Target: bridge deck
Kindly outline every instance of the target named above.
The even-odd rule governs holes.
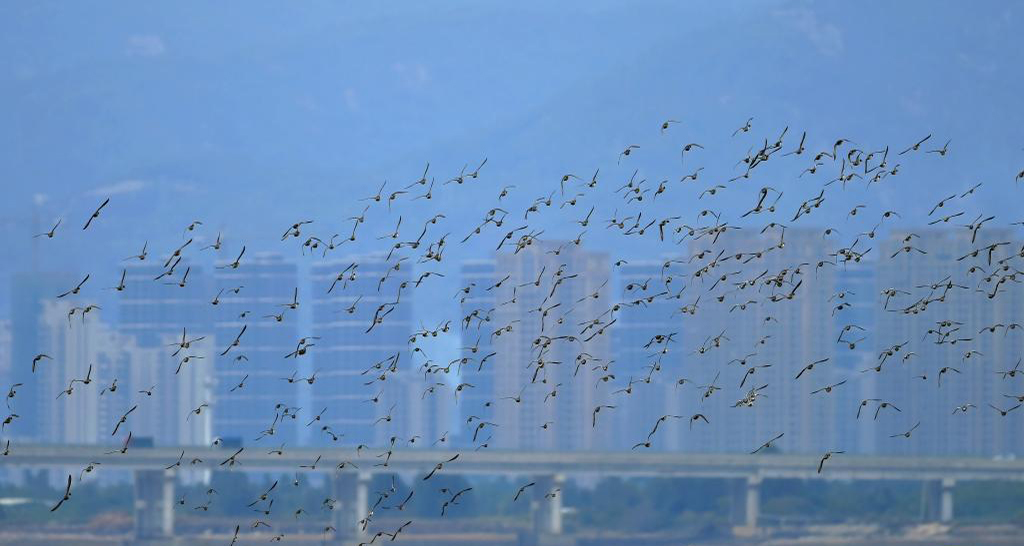
[[[622,452],[523,452],[487,450],[461,452],[457,460],[444,466],[442,472],[456,474],[566,474],[595,473],[621,476],[755,478],[806,478],[879,480],[1024,480],[1024,460],[998,460],[978,458],[925,458],[837,455],[825,463],[824,471],[818,475],[817,468],[820,457],[813,455],[757,454],[626,453]],[[286,449],[282,455],[268,453],[268,447],[247,446],[238,457],[234,470],[269,471],[339,472],[338,464],[346,462],[341,472],[428,472],[437,463],[451,458],[456,450],[394,450],[386,467],[382,466],[384,449],[314,448]],[[219,464],[237,450],[228,448],[180,447],[130,448],[126,453],[109,454],[110,446],[88,445],[13,445],[8,455],[0,458],[0,465],[39,467],[81,466],[95,460],[108,468],[139,469],[160,469],[173,464],[184,449],[183,469],[229,469]],[[315,469],[298,467],[311,464],[319,456],[323,456]],[[189,464],[196,457],[202,462]]]

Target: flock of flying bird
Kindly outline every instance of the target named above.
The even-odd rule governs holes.
[[[542,240],[543,229],[531,228],[530,221],[542,215],[582,228],[583,232],[550,252],[557,254],[570,246],[581,246],[587,228],[602,222],[595,217],[595,206],[585,207],[588,197],[610,183],[612,199],[619,199],[624,210],[635,209],[634,213],[620,213],[617,207],[612,217],[603,222],[609,230],[617,230],[622,236],[653,237],[676,244],[686,241],[707,245],[706,249],[691,255],[690,263],[696,262],[685,287],[679,288],[664,278],[625,286],[627,294],[641,294],[632,300],[612,304],[602,316],[581,323],[582,328],[574,335],[549,336],[544,333],[533,341],[532,381],[527,387],[546,382],[546,368],[560,363],[544,360],[554,344],[585,343],[599,336],[604,336],[616,321],[616,314],[625,307],[642,307],[657,300],[676,300],[679,314],[694,317],[700,315],[702,294],[709,294],[708,299],[742,312],[755,306],[790,301],[798,296],[806,270],[858,262],[871,251],[864,243],[875,237],[875,229],[859,235],[848,245],[815,264],[796,264],[774,272],[766,271],[751,279],[737,279],[739,272],[729,272],[732,265],[756,263],[767,255],[784,247],[787,227],[815,213],[826,200],[838,199],[850,185],[861,184],[868,188],[897,176],[903,168],[901,163],[915,157],[929,157],[939,160],[952,152],[951,141],[947,140],[938,147],[930,134],[889,151],[889,147],[863,148],[846,138],[841,138],[818,150],[809,150],[806,132],[787,144],[788,126],[777,137],[764,139],[752,146],[746,155],[738,159],[735,177],[701,186],[704,167],[688,167],[705,147],[699,142],[675,144],[684,173],[677,181],[665,180],[653,183],[639,176],[639,168],[621,182],[604,182],[599,168],[590,178],[568,173],[552,179],[550,189],[532,201],[518,214],[505,208],[516,186],[504,186],[495,190],[496,205],[486,207],[480,221],[460,241],[465,244],[472,239],[492,237],[494,251],[518,253]],[[317,225],[312,220],[302,219],[286,227],[280,238],[282,242],[299,241],[301,252],[323,257],[362,236],[374,215],[389,216],[393,209],[406,205],[426,210],[447,192],[458,192],[462,186],[486,184],[481,179],[488,162],[485,158],[470,171],[468,165],[438,185],[430,174],[429,163],[418,179],[397,188],[389,188],[385,182],[373,194],[359,201],[360,212],[348,219],[348,229],[327,238],[307,233]],[[672,192],[694,188],[693,202],[711,200],[724,191],[738,191],[755,177],[764,165],[782,163],[783,157],[791,161],[806,159],[801,170],[794,173],[800,191],[807,191],[806,196],[795,210],[781,210],[780,202],[783,192],[769,185],[752,190],[751,206],[737,214],[747,227],[727,223],[725,210],[702,209],[688,224],[681,216],[657,217],[646,215],[642,205]],[[435,266],[443,261],[451,244],[450,233],[442,229],[446,215],[430,211],[422,225],[403,224],[403,216],[388,221],[388,231],[374,236],[385,252],[388,268],[377,284],[378,291],[391,275],[405,268]],[[1006,290],[1004,284],[1021,282],[1016,277],[1020,272],[1014,265],[1024,258],[1024,247],[1018,251],[1010,248],[1010,241],[979,246],[957,260],[971,273],[980,270],[985,274],[988,287],[983,290],[990,300]],[[548,305],[562,288],[575,280],[576,274],[563,268],[549,272],[542,270],[536,281],[515,287],[512,299],[499,305],[516,305],[517,290],[535,288],[547,291],[547,296],[536,312],[541,332],[549,332],[557,304]],[[885,309],[904,314],[917,314],[932,306],[941,306],[950,292],[969,289],[948,277],[935,282],[927,295],[899,307],[890,308],[891,301],[903,301],[911,294],[910,287],[885,289],[882,293]],[[732,255],[714,247],[727,232],[750,228],[758,217],[771,217],[759,232],[778,233],[777,242],[768,247]],[[167,251],[163,259],[163,271],[153,281],[184,287],[189,281],[190,267],[186,264],[183,271],[179,266],[187,253],[195,250],[193,233],[203,228],[203,222],[195,221],[184,227],[185,242]],[[454,386],[455,395],[474,385],[459,382],[457,372],[452,374],[452,363],[459,369],[465,365],[485,366],[494,353],[478,357],[475,345],[467,350],[466,355],[444,366],[429,361],[421,367],[425,374],[440,374],[446,377],[423,394],[433,394],[438,387]],[[425,271],[414,281],[401,282],[394,296],[374,309],[365,331],[371,332],[386,321],[391,313],[402,303],[404,294],[429,282],[432,277],[444,277],[439,271]],[[964,216],[965,211],[947,212],[961,201],[971,198],[982,185],[978,184],[962,193],[954,193],[938,201],[928,214],[931,225],[946,224]],[[689,415],[664,415],[657,419],[646,436],[634,445],[633,449],[650,448],[660,428],[675,420],[687,421],[690,427],[711,422],[704,413]],[[399,503],[395,484],[380,493],[360,525],[367,531],[377,508],[403,510],[414,494],[414,488]],[[957,320],[944,320],[926,333],[940,344],[970,343],[970,338],[963,338]],[[233,340],[217,340],[223,348],[218,355],[244,367],[245,355],[240,353],[245,343],[246,326],[242,326]],[[113,456],[126,453],[131,443],[131,417],[139,405],[133,404],[111,426],[111,436],[128,431],[120,448],[109,453]],[[368,365],[366,375],[376,378],[365,385],[381,382],[398,371],[398,354]],[[107,197],[88,216],[80,228],[85,231],[117,214],[117,206]],[[352,263],[340,271],[325,290],[329,293],[339,290],[343,291],[360,276],[359,263]],[[171,355],[177,361],[178,371],[190,361],[189,348],[203,337],[190,338],[185,328]],[[872,399],[862,401],[855,415],[860,420],[862,411],[869,412],[876,421],[883,412],[902,410],[888,401]],[[677,342],[678,331],[654,335],[643,348],[664,355]],[[281,302],[276,313],[264,315],[261,320],[282,322],[301,305],[297,287],[290,301]],[[433,329],[423,329],[411,335],[410,346],[414,353],[424,351],[415,346],[416,340],[450,333],[453,329],[451,320]],[[463,331],[490,321],[491,309],[476,309],[459,320]],[[853,348],[864,339],[858,325],[847,325],[839,334],[836,342]],[[248,506],[260,514],[270,515],[276,482]],[[994,216],[980,215],[970,223],[961,225],[971,236],[972,245]],[[880,372],[883,362],[899,353],[904,362],[915,354],[904,350],[905,343],[883,349],[876,371]],[[483,432],[501,424],[471,418],[466,422],[475,444]],[[294,350],[284,358],[296,359],[314,348],[317,337],[308,336],[298,339]],[[279,421],[297,417],[298,409],[279,405],[275,410],[275,419],[264,436],[271,436]],[[751,386],[735,406],[752,407],[769,385]],[[246,247],[240,246],[219,267],[232,270],[245,266]],[[61,298],[80,295],[91,289],[92,275],[85,275],[80,282],[54,297]],[[624,147],[617,157],[617,165],[627,165],[646,149],[631,143]],[[709,338],[692,352],[699,355],[722,347],[728,337],[723,333]],[[912,234],[907,236],[902,247],[890,256],[883,256],[878,259],[895,258],[902,254],[925,254],[926,250],[917,247]],[[422,487],[428,487],[430,479],[449,465],[458,465],[457,454],[439,462],[421,479]],[[488,287],[465,286],[455,296],[463,301],[475,291],[499,289],[511,277],[507,276]],[[457,491],[443,490],[449,497],[438,509],[442,516],[473,488]],[[56,397],[71,396],[77,385],[88,386],[93,382],[91,367],[86,377],[72,380]],[[660,125],[661,138],[668,141],[683,122],[668,119]],[[242,447],[220,462],[220,466],[233,467],[244,462],[246,448]],[[373,535],[369,543],[385,537],[395,540],[412,521],[407,521],[390,532],[380,531]],[[746,368],[740,388],[746,387],[748,381],[762,366],[746,366],[749,356],[733,360]],[[593,408],[589,422],[596,429],[601,413],[616,409],[617,405],[603,403]],[[798,379],[827,363],[829,359],[824,358],[806,363],[793,378]],[[386,466],[400,439],[392,436],[389,446],[377,456],[380,465]],[[83,319],[99,306],[72,307],[68,314],[69,328],[75,315]],[[1024,395],[1007,395],[1017,403],[1007,409],[988,404],[1003,416],[1020,408],[1024,400]],[[731,134],[733,139],[742,139],[755,128],[751,117]],[[779,431],[768,440],[752,448],[751,454],[769,449],[786,434]],[[64,494],[50,510],[55,511],[71,499],[73,477],[69,474]],[[57,365],[48,354],[38,354],[31,363],[33,374],[42,365]],[[210,304],[216,307],[226,292],[237,294],[245,288],[240,286],[220,289],[211,299]],[[700,399],[707,399],[720,390],[716,380],[700,387]],[[34,236],[49,239],[60,236],[64,220],[58,220],[48,231]],[[833,174],[812,190],[806,189],[813,177],[824,170],[833,170]],[[870,213],[866,205],[858,204],[848,210],[847,220]],[[845,451],[833,450],[822,454],[816,471],[822,473],[828,460]],[[213,243],[198,250],[220,252],[226,249],[219,233]],[[836,303],[832,314],[841,313],[847,306],[844,293],[834,295]],[[140,261],[150,260],[148,242],[129,260]],[[1024,374],[1019,362],[1011,369],[999,372],[1004,379]],[[576,359],[577,368],[591,364],[594,358],[581,350]],[[937,372],[936,380],[940,386],[944,375],[963,373],[960,369],[945,367]],[[491,338],[512,332],[516,326],[512,323],[496,328]],[[517,488],[511,500],[516,501],[536,483],[530,482]],[[829,393],[847,383],[843,381],[817,389],[812,394]],[[894,434],[892,438],[908,438],[921,425],[918,421],[906,431]],[[289,383],[305,382],[312,384],[316,379],[316,373],[306,379],[293,374],[288,379]],[[901,215],[896,210],[879,212],[879,222]],[[1018,324],[990,326],[991,332],[1021,328]],[[118,283],[110,288],[120,292],[126,288],[126,277],[123,271]],[[525,395],[525,388],[516,395],[501,398],[519,404]],[[967,412],[977,406],[967,403],[952,409],[953,413]],[[340,311],[354,315],[361,297]],[[20,385],[10,387],[7,399],[9,409]],[[93,472],[102,462],[91,462],[79,476]],[[210,406],[204,403],[191,411],[186,418],[199,414]],[[342,433],[324,426],[322,431],[337,440]],[[3,422],[4,427],[11,425],[18,416],[13,410]],[[627,386],[612,394],[631,395],[633,380]],[[759,300],[747,295],[747,288],[760,293],[769,292]],[[184,450],[176,462],[172,462],[168,468],[180,467],[186,458]],[[964,362],[981,355],[976,350],[963,353]],[[271,527],[266,521],[257,518],[250,527]],[[840,230],[830,227],[824,229],[824,236],[838,235]],[[322,411],[308,422],[310,426],[321,421]],[[391,410],[377,422],[392,422]],[[117,391],[117,379],[103,391]],[[324,500],[324,507],[332,508],[337,499]],[[339,464],[339,470],[356,463],[347,460]],[[544,402],[558,394],[556,389],[548,392]],[[233,390],[246,387],[247,375]],[[236,529],[231,544],[239,539],[240,524]],[[1024,179],[1024,170],[1016,175],[1015,183]],[[720,287],[732,287],[731,291],[714,293]],[[489,447],[487,437],[476,449]],[[296,519],[306,511],[301,506],[295,513]],[[580,215],[571,214],[578,206],[584,210]],[[601,287],[590,296],[598,300]],[[11,447],[9,440],[3,454],[9,454]],[[661,366],[652,367],[652,374],[660,372]],[[315,468],[319,459],[303,468]],[[625,265],[626,260],[617,260],[615,266]],[[601,379],[607,381],[615,376],[610,373]],[[443,436],[433,443],[445,442],[447,437]],[[678,304],[692,295],[690,303]],[[206,511],[208,503],[195,508]],[[139,392],[152,395],[152,388]],[[358,452],[370,447],[359,445]],[[658,285],[649,290],[648,282]],[[283,447],[270,452],[283,452]],[[688,381],[680,378],[679,385]],[[324,533],[334,530],[328,526]]]

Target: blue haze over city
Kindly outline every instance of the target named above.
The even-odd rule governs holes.
[[[1024,156],[1021,6],[998,2],[595,2],[18,3],[0,12],[0,388],[8,389],[0,447],[0,544],[361,544],[380,539],[422,545],[798,544],[1022,544],[1024,521],[1024,278]]]

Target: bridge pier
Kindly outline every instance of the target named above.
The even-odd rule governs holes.
[[[944,523],[952,522],[954,514],[954,505],[953,490],[955,486],[955,480],[951,478],[945,478],[941,480],[940,515],[940,521]]]
[[[739,526],[743,524],[745,520],[745,480],[735,479],[726,481],[729,487],[730,503],[730,510],[729,523],[733,526]]]
[[[134,475],[134,536],[139,541],[158,542],[162,540],[172,540],[174,533],[174,498],[175,476],[172,470],[135,470]]]
[[[927,481],[922,483],[922,515],[924,521],[948,523],[952,521],[954,516],[954,501],[953,492],[956,482],[954,478],[945,478],[938,480]]]
[[[747,478],[745,500],[745,526],[750,529],[756,529],[758,524],[760,507],[760,486],[762,482],[762,478],[758,476],[752,476]]]
[[[332,498],[337,500],[338,504],[334,509],[332,515],[332,525],[336,528],[335,537],[342,543],[355,543],[361,541],[369,535],[363,528],[363,521],[368,517],[368,494],[371,475],[365,472],[344,472],[339,474],[332,474],[331,479]]]
[[[562,499],[563,493],[561,489],[564,484],[565,478],[563,474],[548,475],[535,478],[537,484],[534,494],[534,505],[533,510],[534,528],[536,535],[561,535],[563,530],[562,519]]]
[[[533,496],[531,500],[531,512],[533,520],[533,530],[522,532],[518,540],[520,546],[562,546],[574,544],[574,539],[563,534],[563,523],[562,519],[564,486],[565,478],[564,474],[557,474],[536,476],[533,481],[537,483],[533,488]]]
[[[764,478],[755,475],[733,481],[731,496],[731,519],[734,526],[734,532],[739,536],[749,536],[757,533],[760,510],[760,487]]]
[[[932,480],[926,480],[921,482],[920,517],[922,522],[930,522],[938,520],[939,488],[939,482]]]

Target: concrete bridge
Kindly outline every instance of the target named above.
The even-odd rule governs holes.
[[[562,495],[549,496],[568,476],[586,474],[608,476],[720,478],[733,480],[733,518],[742,532],[751,533],[757,530],[760,508],[760,486],[768,479],[889,480],[919,481],[925,484],[934,520],[946,522],[954,518],[953,490],[957,481],[1024,480],[1024,461],[971,458],[921,458],[838,455],[827,461],[822,474],[817,472],[819,457],[814,455],[763,454],[759,455],[631,452],[520,452],[484,450],[460,452],[458,460],[444,465],[441,474],[521,475],[532,476],[537,483],[533,490],[534,542],[556,542],[562,531]],[[283,454],[269,453],[265,447],[246,446],[233,467],[219,465],[238,448],[174,447],[133,447],[123,454],[105,454],[111,447],[92,445],[17,445],[0,461],[0,465],[30,467],[82,467],[90,461],[102,462],[102,467],[134,471],[135,487],[135,534],[139,540],[157,544],[173,537],[176,469],[166,470],[185,451],[185,462],[197,457],[203,461],[194,465],[184,463],[180,470],[225,470],[267,472],[313,472],[327,475],[332,485],[332,497],[340,501],[332,514],[339,543],[356,542],[365,537],[359,522],[367,515],[370,479],[374,473],[428,473],[436,464],[452,457],[454,450],[395,450],[385,467],[377,456],[385,449],[287,449]],[[323,456],[315,468],[299,468],[312,463],[319,456]]]

